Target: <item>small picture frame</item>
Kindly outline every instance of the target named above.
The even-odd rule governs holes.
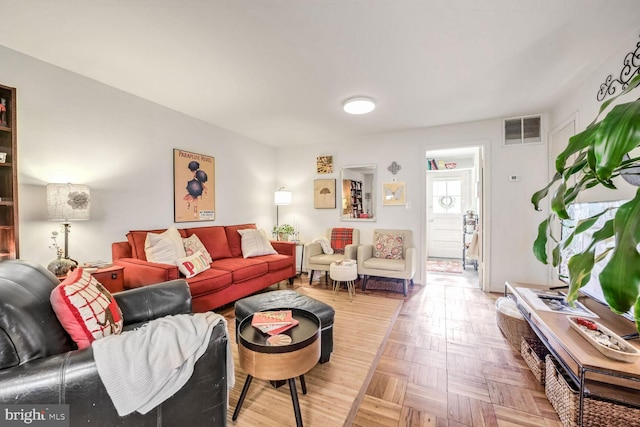
[[[406,187],[405,182],[391,182],[389,183],[383,183],[383,188],[382,195],[383,199],[382,202],[383,206],[402,206],[406,204]]]
[[[314,208],[319,209],[336,209],[336,179],[316,179],[314,182]]]
[[[317,173],[320,174],[326,174],[333,173],[333,156],[320,156],[318,157],[317,158]]]

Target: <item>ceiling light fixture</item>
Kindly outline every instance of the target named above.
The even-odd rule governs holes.
[[[370,112],[375,109],[375,103],[372,98],[366,97],[355,97],[348,99],[343,103],[343,107],[344,111],[350,114],[365,114]]]

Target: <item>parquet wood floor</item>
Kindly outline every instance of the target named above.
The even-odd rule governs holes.
[[[501,294],[485,294],[467,275],[453,274],[441,274],[428,272],[426,285],[414,288],[404,303],[356,416],[353,427],[378,427],[543,426],[562,426],[545,395],[543,386],[537,383],[518,351],[511,348],[497,326],[495,319],[495,301]],[[372,291],[378,294],[397,299],[403,295],[385,291]]]
[[[403,304],[352,424],[355,427],[393,427],[532,426],[561,427],[561,423],[545,395],[543,386],[538,384],[517,350],[511,348],[497,326],[495,319],[495,301],[501,294],[486,294],[465,274],[445,274],[428,272],[426,285],[416,285],[405,299],[400,292],[368,290],[364,293],[404,300]],[[296,279],[295,286],[331,289],[322,276],[309,285],[307,276]],[[281,425],[265,419],[256,420],[256,425]],[[328,418],[324,426],[334,427]],[[362,294],[357,282],[356,294]],[[353,302],[354,306],[358,305],[357,295]],[[283,402],[288,411],[290,402]]]

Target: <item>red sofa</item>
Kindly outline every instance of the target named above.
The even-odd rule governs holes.
[[[193,312],[209,311],[235,301],[288,278],[291,285],[296,273],[296,243],[271,241],[272,246],[279,254],[259,256],[245,259],[242,254],[239,229],[256,228],[255,224],[228,225],[177,229],[183,238],[196,234],[213,259],[210,269],[206,270],[187,280],[191,291]],[[112,243],[112,257],[114,264],[124,267],[125,288],[130,289],[184,277],[175,265],[147,262],[144,248],[147,233],[163,233],[163,230],[140,230],[130,231],[127,235],[127,241]]]

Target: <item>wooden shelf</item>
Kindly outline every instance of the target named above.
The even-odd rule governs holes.
[[[4,195],[0,200],[0,224],[4,224],[0,228],[0,249],[0,259],[19,258],[18,243],[18,226],[19,216],[18,212],[17,157],[17,123],[16,88],[0,85],[0,98],[5,100],[4,105],[7,110],[0,113],[0,151],[6,154],[6,163],[0,163],[0,195]]]

